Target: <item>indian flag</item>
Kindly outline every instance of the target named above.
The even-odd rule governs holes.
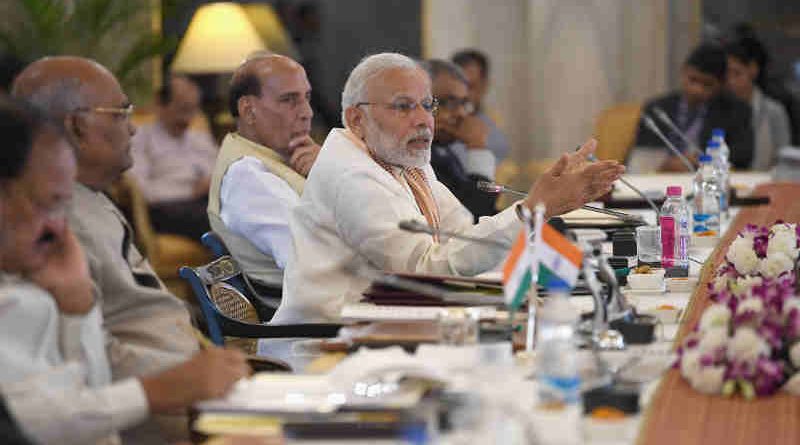
[[[527,293],[531,286],[533,259],[527,241],[527,230],[522,229],[512,247],[511,250],[503,266],[503,287],[505,300],[506,304],[513,310],[518,309],[524,300]]]
[[[582,259],[582,251],[554,228],[548,224],[542,224],[541,238],[537,237],[534,247],[536,259],[539,264],[538,283],[543,286],[548,287],[560,282],[566,284],[571,288],[575,286],[580,270]]]

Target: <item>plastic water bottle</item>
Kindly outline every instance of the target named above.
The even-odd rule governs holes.
[[[661,229],[662,259],[662,265],[665,269],[676,268],[688,270],[689,265],[688,254],[691,233],[690,229],[691,209],[682,196],[682,188],[678,186],[668,186],[667,191],[667,198],[662,206],[659,218],[659,222]]]
[[[731,168],[730,161],[730,150],[725,140],[725,133],[723,129],[717,128],[712,130],[712,137],[707,148],[707,152],[712,156],[712,162],[718,170],[719,182],[721,186],[720,195],[721,202],[720,207],[721,214],[727,216],[730,202],[730,172]]]
[[[578,320],[578,313],[568,300],[569,289],[562,285],[549,288],[551,294],[546,298],[543,307],[539,310],[536,349],[537,376],[538,380],[539,402],[544,405],[568,405],[580,403],[580,378],[578,370],[578,353],[575,341],[575,330]]]
[[[720,226],[720,185],[710,156],[706,154],[700,156],[700,166],[695,177],[693,186],[694,196],[693,233],[697,236],[719,236]]]

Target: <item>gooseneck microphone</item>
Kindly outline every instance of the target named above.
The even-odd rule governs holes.
[[[688,148],[696,154],[701,155],[702,153],[695,143],[695,142],[689,139],[684,132],[681,131],[664,110],[659,107],[654,107],[652,111],[655,116],[665,124],[669,127],[669,129],[675,133],[686,143]]]
[[[507,187],[503,185],[487,181],[478,181],[477,186],[478,190],[489,193],[499,194],[500,193],[507,193],[526,198],[527,194]],[[599,213],[615,217],[625,221],[640,222],[643,220],[639,215],[633,215],[622,212],[587,205],[583,205],[581,208],[588,211]]]
[[[647,128],[649,128],[668,148],[682,162],[689,172],[694,173],[697,171],[687,157],[682,154],[678,148],[663,134],[653,119],[649,116],[643,114],[642,119]]]
[[[638,188],[622,177],[620,177],[619,180],[621,182],[631,190],[639,196],[658,214],[660,213],[660,210],[653,200],[650,198]],[[598,158],[594,154],[590,154],[588,158],[589,161],[594,162],[598,161]]]
[[[510,244],[488,239],[479,238],[450,231],[439,229],[435,229],[427,224],[414,220],[405,220],[398,223],[398,228],[405,231],[413,233],[421,233],[433,235],[437,235],[441,237],[459,239],[506,250],[511,248]]]

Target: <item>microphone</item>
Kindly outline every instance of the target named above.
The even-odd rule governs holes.
[[[638,188],[622,177],[620,177],[619,180],[621,182],[631,190],[641,197],[644,201],[648,203],[651,208],[658,214],[660,210],[653,200],[650,198]],[[588,159],[589,161],[594,162],[598,161],[598,158],[593,154],[591,154]]]
[[[659,107],[654,107],[652,111],[655,116],[669,127],[670,130],[674,132],[686,143],[688,148],[692,151],[699,155],[702,154],[701,150],[696,146],[695,142],[689,139],[677,126],[671,119],[665,111]]]
[[[507,187],[503,185],[487,181],[477,181],[477,189],[488,193],[493,193],[497,194],[502,193],[508,193],[525,198],[527,194]],[[625,221],[638,222],[642,222],[642,218],[637,215],[633,215],[622,212],[587,205],[583,205],[581,208],[588,211],[599,213],[615,217]]]
[[[438,235],[442,237],[458,239],[464,240],[493,247],[507,250],[511,248],[510,244],[488,239],[479,238],[450,231],[439,229],[435,229],[427,224],[412,220],[405,220],[398,223],[398,227],[399,229],[413,233],[423,233],[433,235]]]
[[[668,148],[674,155],[676,155],[685,166],[689,172],[694,173],[697,172],[690,161],[680,151],[661,131],[653,119],[647,115],[643,115],[642,119],[646,127],[650,129]]]

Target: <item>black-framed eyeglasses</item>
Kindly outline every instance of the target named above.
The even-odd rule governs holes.
[[[440,104],[436,98],[428,98],[418,102],[407,99],[399,99],[390,103],[376,102],[360,102],[355,105],[356,107],[364,105],[381,105],[388,109],[396,112],[405,117],[415,110],[419,107],[431,114],[435,114]]]
[[[444,97],[438,98],[440,108],[446,109],[446,110],[454,112],[463,107],[465,112],[468,114],[472,114],[475,110],[474,104],[467,98],[459,98],[450,96],[448,97]]]

